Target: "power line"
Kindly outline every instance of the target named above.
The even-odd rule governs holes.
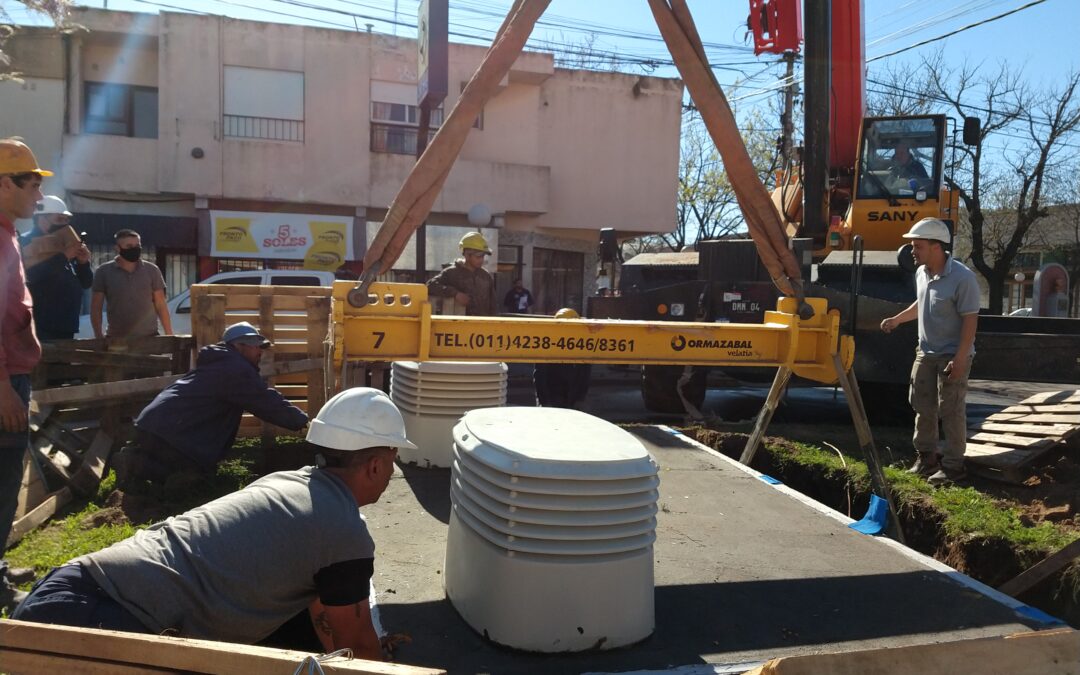
[[[1014,9],[986,19],[967,25],[955,30],[939,36],[922,41],[901,49],[867,59],[867,63],[896,55],[938,41],[942,40],[970,29],[990,23],[1011,15],[1043,3],[1047,0],[1034,0]]]

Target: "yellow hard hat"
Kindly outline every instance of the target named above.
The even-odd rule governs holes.
[[[579,313],[575,310],[571,308],[562,308],[555,313],[554,317],[558,319],[575,319],[580,318]]]
[[[0,140],[0,175],[14,175],[28,173],[35,173],[44,177],[52,176],[53,172],[40,168],[34,155],[28,146],[16,138],[5,138]]]
[[[485,239],[481,233],[477,232],[469,232],[462,237],[459,244],[462,251],[467,249],[481,251],[489,255],[492,253]]]

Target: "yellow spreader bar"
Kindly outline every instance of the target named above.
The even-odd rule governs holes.
[[[776,311],[766,311],[763,324],[711,323],[497,317],[432,316],[426,286],[417,284],[372,283],[367,306],[356,308],[345,299],[354,284],[345,280],[334,284],[332,308],[335,363],[350,361],[480,361],[671,365],[691,364],[727,367],[789,367],[798,376],[828,384],[838,381],[832,359],[839,351],[844,368],[850,369],[854,356],[854,342],[849,336],[840,336],[838,311],[828,311],[825,299],[807,298],[815,313],[811,319],[800,320],[794,298],[780,298]]]

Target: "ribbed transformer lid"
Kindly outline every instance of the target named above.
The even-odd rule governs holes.
[[[439,362],[427,361],[423,362],[405,361],[394,361],[391,369],[424,374],[432,374],[457,375],[461,374],[478,375],[506,375],[509,366],[501,362],[465,362],[451,361]]]
[[[608,422],[576,410],[541,407],[504,407],[473,410],[465,414],[453,431],[454,441],[462,454],[494,470],[510,476],[570,480],[624,480],[656,476],[657,466],[640,441],[628,432]]]

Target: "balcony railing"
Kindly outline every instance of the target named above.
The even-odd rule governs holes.
[[[417,127],[376,123],[372,122],[371,129],[370,148],[371,152],[398,154],[415,156],[418,131]],[[437,130],[433,129],[429,131],[429,142],[434,136]]]
[[[223,118],[224,137],[304,142],[304,121],[294,120],[225,114]]]

